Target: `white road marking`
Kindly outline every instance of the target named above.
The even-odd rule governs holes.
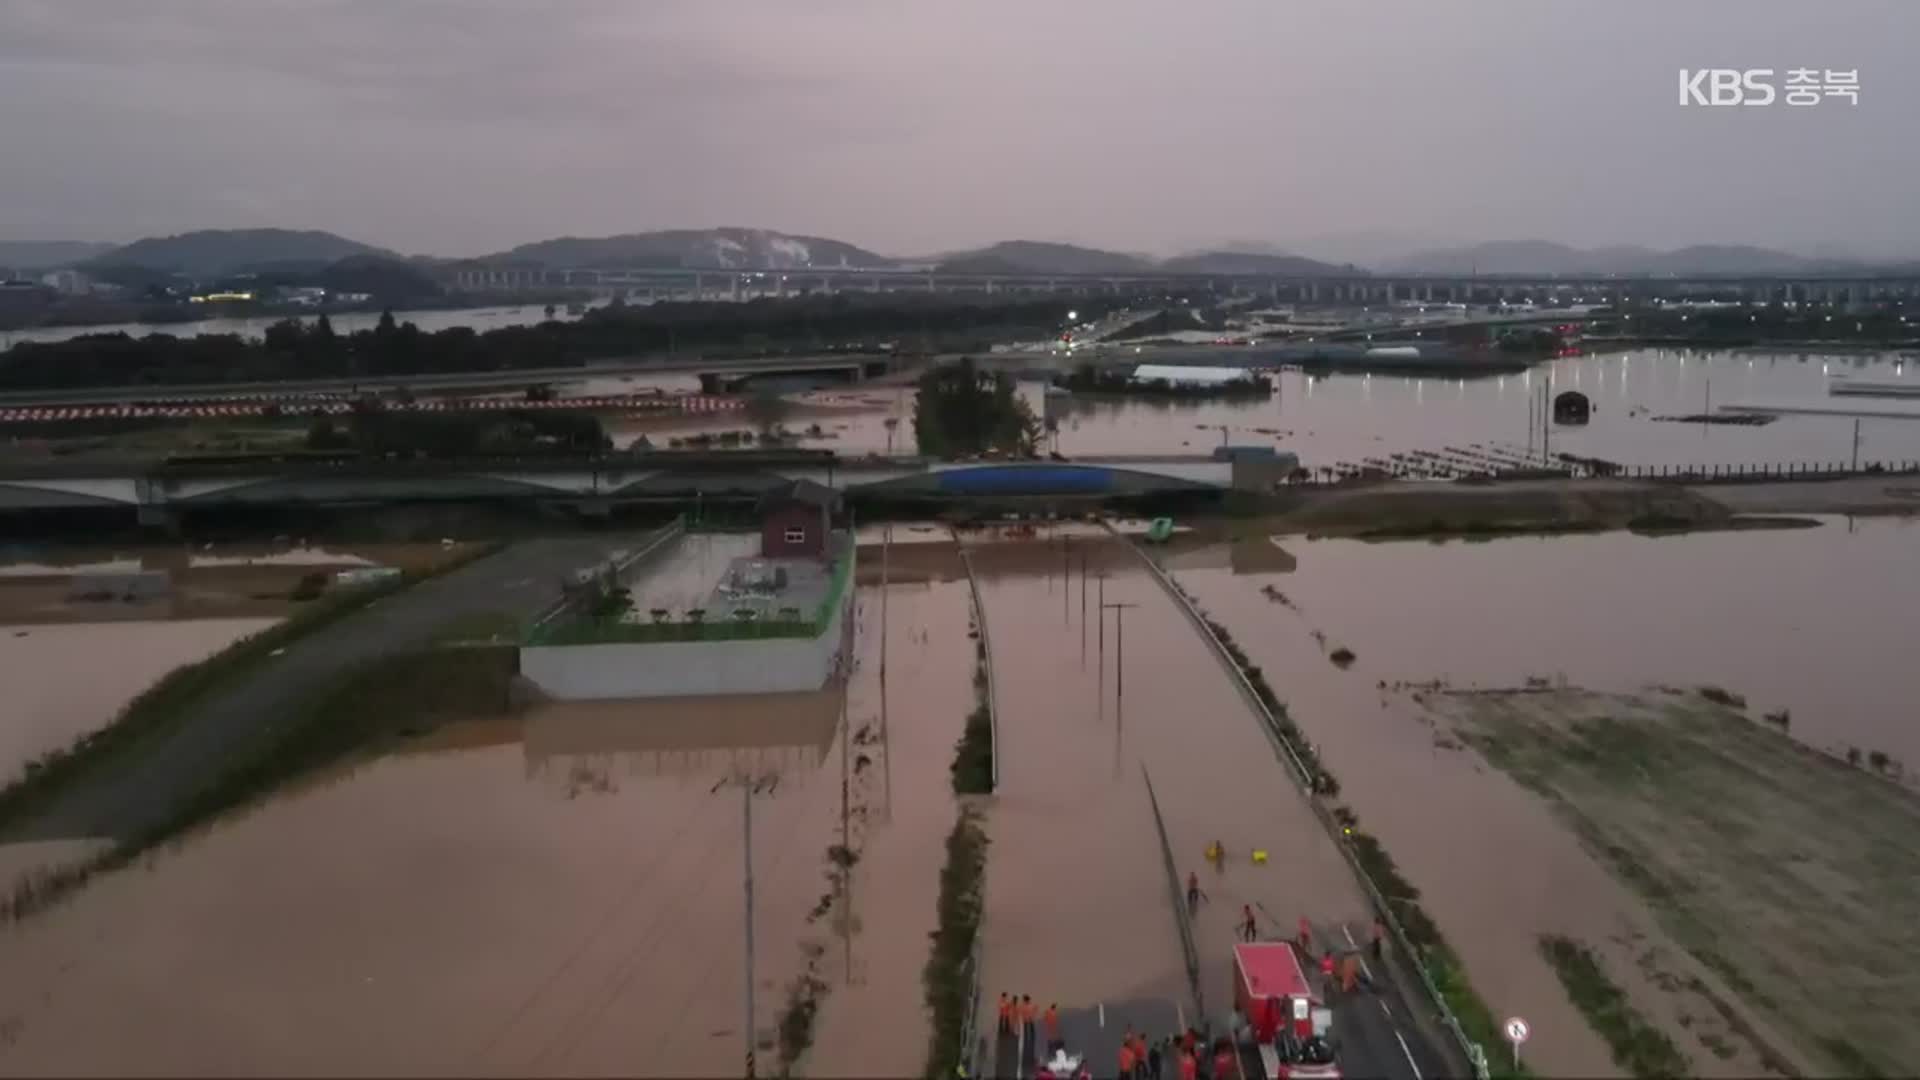
[[[1182,1004],[1176,1001],[1176,1007],[1178,1027],[1178,1031],[1185,1032],[1188,1028],[1184,1013],[1184,1009]]]
[[[1395,1029],[1395,1036],[1402,1049],[1413,1075],[1414,1080],[1422,1080],[1422,1076],[1416,1064],[1404,1037]]]
[[[1104,1029],[1105,1025],[1104,1003],[1102,1002],[1097,1005],[1098,1015],[1098,1026]]]
[[[1359,948],[1348,926],[1342,923],[1342,931],[1350,946],[1358,952]],[[1363,954],[1360,958],[1361,970],[1369,982],[1373,982],[1373,975]]]

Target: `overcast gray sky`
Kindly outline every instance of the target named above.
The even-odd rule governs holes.
[[[1047,239],[1162,253],[1234,239],[1344,256],[1339,245],[1540,237],[1579,244],[1736,242],[1920,256],[1920,0],[1832,0],[1292,3],[1285,0],[738,0],[378,0],[0,0],[0,239],[123,239],[209,226],[317,227],[408,252],[470,256],[545,237],[733,224],[831,236],[891,254],[922,254],[1010,238]],[[1858,70],[1859,105],[1680,108],[1677,70],[1705,66]]]

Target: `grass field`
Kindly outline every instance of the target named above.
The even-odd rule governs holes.
[[[1650,905],[1667,933],[1773,1029],[1792,1039],[1799,1056],[1854,1076],[1900,1075],[1920,1057],[1920,928],[1911,917],[1914,885],[1920,877],[1920,797],[1908,789],[1811,749],[1730,707],[1694,692],[1658,691],[1637,695],[1543,689],[1436,694],[1432,704],[1483,757],[1550,802],[1595,857]]]

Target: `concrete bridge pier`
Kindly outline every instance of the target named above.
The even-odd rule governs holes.
[[[140,529],[164,533],[169,536],[177,536],[182,534],[182,524],[179,513],[170,506],[143,503],[136,508],[136,521]]]

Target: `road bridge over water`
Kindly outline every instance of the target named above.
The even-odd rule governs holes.
[[[474,501],[502,501],[566,506],[588,515],[608,513],[616,504],[708,498],[750,498],[797,479],[817,482],[858,497],[951,501],[998,497],[1077,499],[1223,491],[1273,465],[1261,462],[1218,461],[1202,456],[1102,456],[1059,461],[947,462],[907,457],[840,458],[829,452],[663,452],[576,458],[484,458],[438,461],[390,460],[283,460],[181,463],[53,463],[0,467],[0,511],[127,509],[158,525],[180,512],[254,507]]]

